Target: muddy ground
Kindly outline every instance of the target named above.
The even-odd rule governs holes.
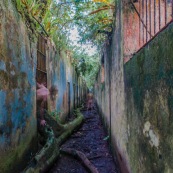
[[[80,129],[73,133],[73,135],[63,144],[61,148],[69,148],[78,150],[84,153],[87,157],[97,169],[99,173],[120,173],[117,162],[113,158],[109,149],[108,141],[108,137],[104,130],[104,128],[100,119],[96,106],[95,105],[94,110],[87,112],[85,107],[82,111],[82,112],[85,118],[85,120],[83,124]],[[49,173],[88,173],[89,171],[82,165],[80,161],[71,156],[67,155],[61,154],[59,158],[52,168]]]

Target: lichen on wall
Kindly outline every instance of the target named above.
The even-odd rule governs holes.
[[[26,151],[28,152],[31,145],[30,143],[36,144],[36,139],[35,137],[37,133],[36,113],[35,100],[35,73],[36,51],[34,47],[36,47],[36,42],[31,41],[29,37],[28,30],[20,16],[11,0],[6,1],[2,0],[0,3],[0,67],[0,154],[0,172],[10,172],[11,170],[15,171],[18,165],[22,161],[22,157]],[[28,154],[28,158],[23,159],[23,161],[29,159],[30,156]],[[22,169],[23,166],[19,167]]]
[[[136,54],[123,66],[122,35],[123,28],[121,12],[120,2],[115,15],[116,17],[115,28],[113,31],[113,36],[111,44],[105,48],[107,52],[111,50],[110,56],[108,53],[104,53],[105,57],[105,79],[110,78],[110,82],[106,81],[104,88],[101,88],[101,73],[98,74],[97,81],[95,85],[95,94],[100,111],[105,120],[111,135],[112,148],[116,150],[115,154],[119,160],[121,171],[125,173],[129,172],[134,173],[165,173],[172,172],[173,168],[173,162],[172,164],[173,154],[173,84],[173,24],[171,24],[148,44]],[[108,96],[109,94],[109,102],[106,101]],[[135,40],[129,40],[132,42]]]
[[[171,24],[150,43],[136,55],[127,63],[125,64],[126,98],[127,113],[128,121],[130,125],[129,130],[132,134],[134,125],[136,130],[136,134],[131,136],[128,141],[127,147],[129,147],[128,151],[130,158],[132,172],[136,173],[142,170],[141,172],[149,172],[153,173],[156,172],[165,173],[170,171],[173,167],[171,160],[173,159],[172,136],[173,134],[171,129],[173,125],[172,122],[172,74],[173,69],[172,60],[172,47],[173,43],[172,38],[173,34],[172,30],[173,26]],[[139,147],[135,150],[133,152],[129,146],[133,145],[134,139],[139,141]],[[129,101],[133,98],[134,102],[133,104]],[[135,162],[134,159],[138,161],[141,157],[141,164],[139,161]],[[135,121],[135,117],[137,117],[137,121]]]
[[[77,74],[72,65],[71,58],[72,60],[72,58],[68,51],[62,50],[59,52],[54,48],[53,44],[49,39],[47,44],[48,48],[47,65],[47,73],[48,79],[47,77],[48,87],[49,89],[52,85],[56,85],[58,89],[58,92],[55,106],[53,107],[50,98],[48,102],[49,112],[51,112],[55,111],[60,112],[59,114],[59,118],[63,121],[65,120],[69,113],[73,110],[74,106],[74,99],[77,107],[77,99],[80,104],[82,100],[79,99],[79,95],[82,99],[84,97],[86,93],[82,94],[79,90],[82,91],[82,89],[86,87],[86,86],[79,76],[77,76]]]
[[[116,3],[115,18],[115,22],[113,28],[112,38],[108,44],[105,44],[105,49],[103,53],[105,57],[104,61],[105,67],[105,85],[102,89],[101,78],[101,73],[99,73],[97,79],[97,83],[95,86],[95,96],[98,103],[99,108],[100,112],[104,118],[102,119],[106,122],[105,124],[108,129],[110,142],[112,147],[112,151],[114,154],[116,159],[118,159],[120,166],[122,172],[127,173],[129,172],[130,168],[129,160],[126,145],[128,137],[127,118],[125,112],[125,95],[124,88],[125,90],[124,83],[124,72],[123,65],[124,67],[123,52],[123,42],[122,38],[123,34],[122,25],[123,27],[122,5],[122,1],[118,0]]]
[[[12,0],[1,0],[0,3],[0,75],[0,172],[6,173],[19,172],[24,168],[33,155],[37,147],[37,128],[36,105],[36,79],[37,57],[37,37],[36,32],[31,25],[32,21],[27,21],[27,17],[20,14],[16,7],[16,3]],[[68,51],[64,51],[58,52],[52,42],[47,37],[46,53],[47,75],[48,89],[53,85],[56,85],[58,89],[58,97],[53,105],[49,97],[48,104],[49,111],[61,111],[62,118],[65,120],[69,113],[73,110],[74,106],[79,106],[86,93],[84,91],[85,85],[83,80],[78,76],[71,64],[71,57]],[[75,88],[76,90],[74,95]]]

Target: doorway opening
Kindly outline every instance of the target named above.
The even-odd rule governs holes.
[[[36,82],[39,84],[43,84],[47,89],[47,76],[46,59],[46,45],[47,41],[43,36],[39,35],[38,39],[37,48],[37,60],[36,77]],[[38,114],[40,114],[41,106],[41,102],[40,100],[39,102],[37,97],[36,107],[37,107],[37,120],[41,117],[39,117],[38,116],[41,116]],[[47,100],[44,104],[44,110],[47,110]]]

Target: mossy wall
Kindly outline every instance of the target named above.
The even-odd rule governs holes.
[[[48,45],[48,53],[47,64],[48,79],[47,77],[48,83],[48,87],[49,89],[52,85],[56,85],[58,89],[58,94],[57,96],[55,105],[52,105],[52,103],[50,99],[49,102],[49,109],[50,111],[54,111],[56,110],[61,112],[60,114],[62,121],[63,119],[64,121],[71,111],[72,112],[73,108],[79,106],[79,105],[85,97],[86,95],[86,86],[84,82],[81,78],[81,77],[77,76],[76,72],[72,64],[73,59],[71,54],[70,51],[62,51],[58,52],[55,48],[51,42],[49,42]]]
[[[173,133],[172,129],[173,125],[173,111],[172,113],[173,105],[173,53],[173,24],[171,24],[142,50],[133,57],[130,61],[125,64],[125,74],[126,112],[128,123],[128,144],[127,142],[128,154],[130,157],[130,163],[132,172],[135,173],[141,172],[142,173],[148,172],[153,173],[164,173],[173,172],[173,164],[171,160],[173,159]]]
[[[122,9],[121,2],[117,0],[116,13],[115,12],[116,19],[111,43],[105,46],[104,54],[105,78],[104,86],[101,82],[101,71],[98,73],[97,82],[95,86],[95,94],[99,109],[104,119],[106,125],[109,130],[110,140],[114,154],[117,156],[122,173],[173,173],[173,133],[172,129],[173,125],[173,48],[173,24],[171,24],[138,53],[134,56],[125,65],[123,62],[123,49],[122,51],[123,39],[123,29],[122,14]]]
[[[97,78],[97,82],[95,86],[95,96],[101,113],[103,117],[106,127],[108,130],[109,138],[111,145],[112,151],[116,157],[115,157],[119,162],[121,171],[125,173],[129,173],[130,167],[128,157],[126,144],[127,140],[127,118],[125,112],[125,102],[124,79],[124,73],[123,50],[123,30],[122,25],[123,27],[122,10],[122,0],[116,0],[115,22],[113,28],[112,39],[105,43],[105,48],[103,51],[104,60],[105,76],[105,82],[101,84],[101,70],[99,73]]]
[[[11,172],[17,172],[23,168],[25,164],[21,164],[21,161],[27,161],[32,155],[30,150],[32,140],[32,151],[33,153],[37,142],[36,137],[37,131],[35,99],[36,98],[35,85],[35,76],[36,68],[35,64],[36,60],[36,41],[35,41],[29,37],[29,31],[24,23],[11,0],[1,0],[0,3],[0,172],[6,173]]]
[[[37,57],[37,39],[38,35],[30,28],[28,22],[23,19],[15,7],[14,1],[10,0],[1,0],[0,3],[0,75],[0,172],[4,173],[19,172],[25,167],[28,162],[33,156],[37,148],[37,129],[36,106],[36,79]],[[86,86],[83,80],[77,76],[72,64],[72,57],[69,51],[57,51],[49,39],[47,39],[46,52],[47,74],[48,88],[55,84],[58,88],[58,95],[54,106],[49,98],[48,102],[49,110],[52,111],[62,111],[61,115],[64,120],[72,109],[80,104],[86,95]]]

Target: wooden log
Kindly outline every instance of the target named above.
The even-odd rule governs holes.
[[[69,132],[71,128],[73,132],[74,129],[72,128],[75,127],[78,123],[80,124],[84,119],[83,115],[80,113],[80,109],[82,108],[77,108],[79,109],[74,110],[74,114],[75,113],[77,118],[73,120],[73,121],[66,124],[61,124],[60,122],[56,121],[56,119],[52,116],[51,116],[48,114],[45,115],[45,120],[46,120],[48,124],[50,124],[53,129],[54,133],[56,138],[59,138],[63,133],[67,133],[68,130]]]
[[[76,129],[80,126],[84,119],[83,115],[81,114],[79,110],[77,111],[76,112],[77,118],[71,122],[65,125],[64,126],[65,131],[57,138],[57,144],[60,146],[67,138],[67,137],[71,135],[75,129]]]
[[[51,126],[54,132],[55,136],[56,137],[57,137],[64,132],[65,128],[64,130],[64,125],[59,122],[52,116],[48,114],[44,114],[46,115],[44,116],[47,123],[47,124],[51,125]]]
[[[78,117],[71,122],[61,126],[63,126],[63,132],[57,139],[55,136],[53,129],[48,125],[47,124],[44,128],[40,129],[42,136],[46,138],[46,142],[41,151],[37,153],[35,157],[31,160],[29,165],[28,166],[23,172],[24,173],[46,173],[47,171],[55,161],[59,155],[59,147],[72,133],[75,129],[79,127],[84,119],[83,115],[81,114],[79,110],[76,111]],[[53,124],[56,125],[55,121]],[[59,124],[58,127],[60,127]]]
[[[29,173],[35,173],[46,172],[54,162],[58,156],[59,154],[59,148],[57,146],[56,139],[54,135],[54,133],[52,129],[49,125],[46,125],[44,128],[40,129],[41,133],[45,138],[46,136],[46,142],[42,149],[40,150],[30,162],[30,163],[26,169],[22,172]]]

